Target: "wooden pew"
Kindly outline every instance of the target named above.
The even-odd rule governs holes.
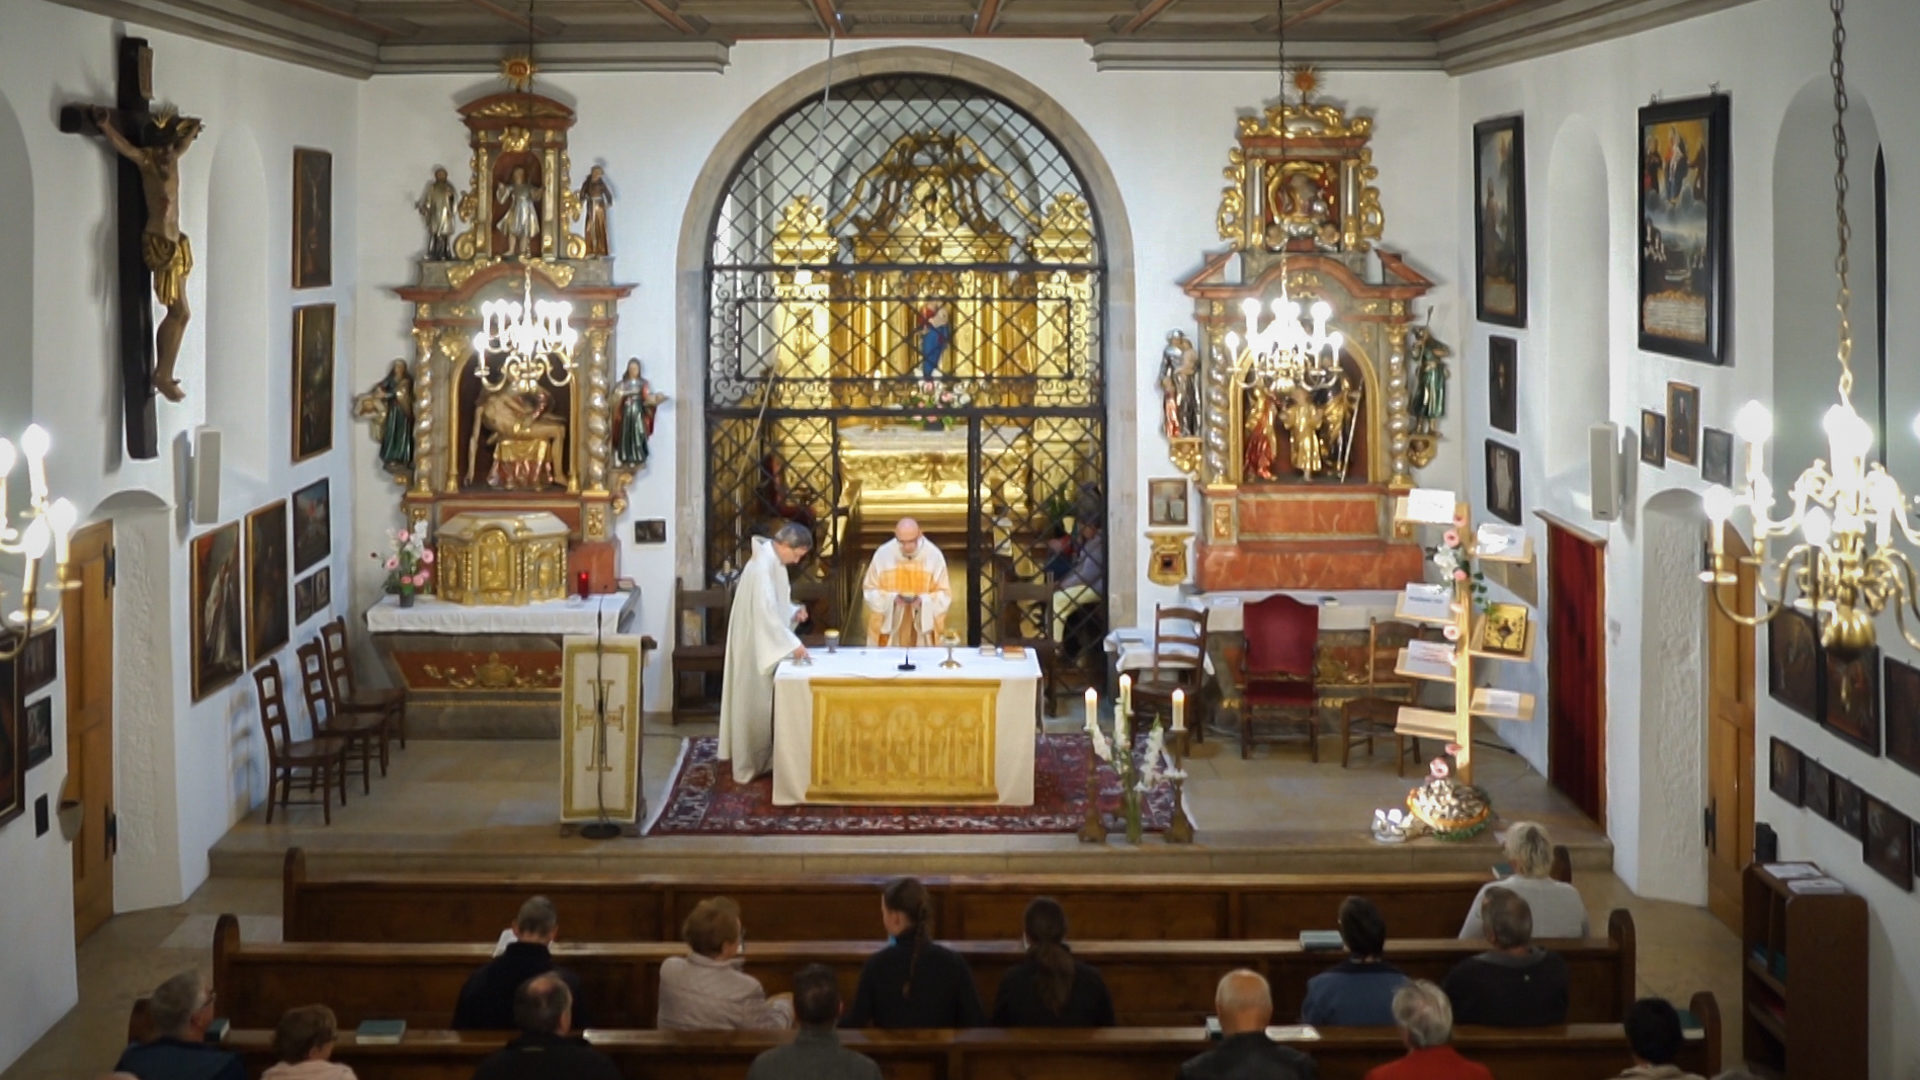
[[[335,1010],[343,1027],[352,1028],[367,1019],[404,1019],[412,1028],[448,1027],[461,985],[490,956],[491,945],[348,943],[242,944],[236,917],[224,914],[217,922],[213,945],[213,977],[223,1014],[237,1027],[272,1027],[286,1008],[323,1000]],[[1298,1018],[1308,979],[1344,959],[1340,952],[1305,952],[1296,941],[1226,942],[1074,942],[1075,955],[1100,969],[1113,994],[1121,1025],[1134,1026],[1198,1025],[1211,1013],[1217,979],[1235,967],[1249,967],[1268,976],[1278,1018]],[[656,1017],[659,964],[685,952],[681,944],[647,943],[572,945],[563,942],[553,948],[557,961],[581,977],[584,1009],[594,1026],[649,1029]],[[1554,944],[1570,966],[1570,1021],[1619,1022],[1636,995],[1636,942],[1631,913],[1617,908],[1609,917],[1607,938]],[[798,968],[816,962],[832,965],[840,977],[843,997],[851,1001],[862,965],[880,941],[776,943],[755,942],[746,954],[746,969],[772,993],[787,991]],[[1412,977],[1440,980],[1459,961],[1484,949],[1480,942],[1396,938],[1388,946],[1388,960]],[[967,959],[989,1010],[1003,975],[1025,957],[1017,941],[957,941],[948,943]]]
[[[678,941],[683,919],[700,899],[727,894],[740,904],[747,933],[755,940],[806,941],[862,940],[879,934],[879,891],[889,878],[875,875],[731,876],[627,875],[522,875],[309,877],[302,848],[288,850],[282,879],[285,941],[491,942],[508,926],[524,899],[537,894],[551,898],[559,911],[562,940],[606,942]],[[1474,896],[1491,878],[1487,873],[1391,873],[1352,875],[954,875],[922,877],[932,895],[935,932],[941,939],[1019,940],[1025,906],[1035,896],[1050,895],[1064,904],[1074,937],[1086,940],[1221,940],[1292,939],[1305,929],[1333,929],[1339,904],[1347,895],[1365,895],[1381,909],[1393,937],[1442,938],[1456,936]]]
[[[1201,1030],[1187,1027],[1062,1031],[980,1029],[960,1031],[842,1032],[843,1043],[876,1059],[889,1080],[1167,1080],[1182,1061],[1209,1048]],[[1466,1057],[1486,1065],[1501,1080],[1566,1080],[1614,1075],[1632,1062],[1624,1033],[1619,1024],[1576,1024],[1542,1029],[1460,1028],[1453,1042]],[[616,1061],[625,1075],[648,1080],[713,1080],[743,1077],[754,1055],[790,1039],[791,1033],[685,1033],[596,1029],[591,1041]],[[333,1059],[350,1066],[361,1080],[469,1080],[479,1061],[502,1045],[510,1036],[410,1029],[399,1045],[357,1046],[350,1031],[342,1031]],[[1316,1060],[1320,1080],[1360,1080],[1368,1070],[1404,1054],[1397,1031],[1385,1029],[1327,1028],[1318,1040],[1294,1044]],[[1702,1020],[1704,1036],[1689,1041],[1677,1064],[1708,1077],[1720,1071],[1720,1016],[1711,993],[1695,994],[1688,1007]],[[235,1028],[223,1045],[244,1055],[249,1075],[256,1077],[273,1062],[271,1030]]]

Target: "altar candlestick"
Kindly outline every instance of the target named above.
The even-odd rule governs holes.
[[[1124,710],[1131,710],[1131,698],[1132,680],[1130,675],[1124,673],[1119,676],[1118,684],[1119,696],[1119,709]]]
[[[1183,689],[1177,688],[1172,691],[1171,699],[1172,703],[1172,730],[1177,733],[1186,731],[1184,714],[1185,708],[1185,695]]]
[[[1095,688],[1089,688],[1085,693],[1085,729],[1090,733],[1097,729],[1098,694]]]

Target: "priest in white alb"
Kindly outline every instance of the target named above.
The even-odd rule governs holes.
[[[770,538],[754,537],[751,556],[735,585],[726,636],[718,746],[719,761],[730,762],[734,780],[743,784],[770,770],[773,751],[773,704],[775,671],[782,660],[803,658],[808,654],[793,628],[804,618],[805,608],[792,603],[788,567],[798,563],[812,547],[812,533],[803,525],[787,521]]]
[[[938,645],[944,633],[952,597],[945,559],[937,547],[925,539],[916,521],[905,517],[897,523],[894,538],[877,548],[863,581],[868,645],[881,646]]]

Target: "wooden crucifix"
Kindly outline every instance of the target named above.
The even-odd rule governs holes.
[[[201,121],[152,109],[151,72],[152,52],[144,39],[124,38],[118,42],[116,108],[72,104],[61,109],[58,126],[62,132],[103,137],[118,155],[116,214],[120,352],[127,452],[134,459],[158,457],[155,392],[177,402],[185,396],[173,374],[189,316],[185,285],[193,264],[191,244],[179,227],[179,159],[203,130]],[[166,315],[155,329],[150,294],[165,308]]]

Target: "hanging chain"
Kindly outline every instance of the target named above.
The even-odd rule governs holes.
[[[1839,388],[1842,399],[1849,402],[1853,379],[1850,364],[1852,341],[1850,317],[1849,252],[1851,229],[1847,209],[1849,186],[1846,169],[1849,152],[1844,116],[1849,104],[1845,80],[1844,46],[1846,35],[1843,19],[1844,0],[1830,0],[1834,21],[1832,36],[1833,49],[1830,71],[1834,89],[1835,120],[1833,126],[1834,151],[1836,161],[1835,186],[1838,243],[1835,267],[1839,284],[1836,306],[1839,314],[1839,336],[1837,356],[1841,369]]]

